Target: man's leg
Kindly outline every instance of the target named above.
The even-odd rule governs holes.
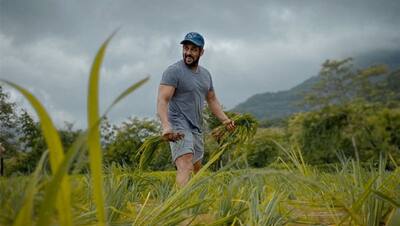
[[[193,134],[194,153],[193,160],[195,161],[194,164],[194,173],[196,174],[202,167],[202,161],[204,154],[204,139],[202,134],[200,133],[197,133]]]
[[[201,160],[199,160],[194,163],[194,167],[193,171],[195,174],[201,169],[202,165]]]
[[[194,166],[192,162],[193,156],[193,154],[192,153],[188,153],[179,157],[175,160],[175,164],[177,168],[176,181],[179,186],[182,187],[187,184],[188,181],[190,176],[194,169]]]

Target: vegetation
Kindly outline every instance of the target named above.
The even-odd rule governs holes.
[[[348,58],[343,60],[328,60],[323,63],[322,68],[319,75],[319,79],[305,95],[304,102],[305,105],[309,105],[313,109],[320,109],[327,106],[334,105],[342,105],[351,103],[357,100],[362,100],[371,103],[378,103],[386,105],[391,105],[400,100],[399,91],[395,85],[390,85],[390,82],[400,75],[400,70],[390,73],[389,72],[386,65],[375,65],[362,69],[355,70],[351,58]]]
[[[323,63],[319,74],[308,79],[302,83],[288,90],[276,92],[268,92],[254,95],[244,102],[235,107],[232,111],[250,113],[260,120],[262,126],[280,126],[284,125],[287,118],[296,113],[319,109],[330,104],[342,104],[348,101],[351,102],[356,99],[388,105],[397,103],[400,99],[400,70],[398,62],[394,63],[390,59],[377,59],[377,63],[383,60],[390,65],[380,64],[369,64],[364,67],[360,67],[363,63],[359,61],[354,66],[352,58],[342,60],[328,60]]]
[[[339,161],[338,156],[342,155],[356,159],[365,162],[377,161],[381,152],[390,155],[399,165],[400,155],[399,135],[400,127],[400,108],[391,109],[381,106],[360,104],[356,104],[339,106],[331,106],[315,112],[301,113],[296,115],[290,119],[288,128],[290,136],[290,142],[298,144],[304,152],[305,157],[309,163],[318,164],[334,163]]]
[[[312,85],[305,101],[313,111],[292,115],[279,127],[260,128],[257,120],[249,114],[226,113],[237,123],[237,129],[230,134],[210,113],[205,119],[207,127],[205,165],[200,172],[192,177],[187,186],[179,189],[174,185],[175,173],[170,158],[168,144],[161,139],[159,122],[148,119],[130,118],[118,126],[110,124],[106,116],[115,104],[146,82],[147,78],[134,84],[119,95],[103,115],[98,110],[98,91],[99,71],[109,39],[101,47],[94,60],[89,80],[88,109],[88,127],[84,130],[74,130],[72,124],[66,124],[65,129],[56,129],[46,111],[33,95],[23,88],[10,82],[2,81],[17,90],[30,102],[37,114],[40,122],[35,122],[27,112],[10,102],[8,96],[0,85],[1,141],[6,148],[6,177],[0,178],[0,225],[173,225],[397,225],[400,221],[400,134],[400,117],[398,85],[398,72],[390,72],[383,66],[374,66],[354,71],[350,59],[324,62],[320,75],[325,77]],[[354,88],[347,93],[349,83]]]

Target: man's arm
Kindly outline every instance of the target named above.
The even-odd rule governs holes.
[[[235,129],[235,125],[233,120],[229,119],[229,117],[224,113],[220,104],[218,100],[214,91],[210,91],[207,93],[207,97],[206,97],[208,105],[212,113],[224,124],[225,124],[228,129],[231,130]]]
[[[157,102],[157,112],[160,119],[163,131],[162,132],[162,136],[166,139],[170,141],[175,141],[180,139],[184,136],[183,135],[178,133],[174,133],[168,119],[167,108],[168,110],[168,104],[173,95],[175,91],[175,87],[166,85],[160,85],[159,88]]]

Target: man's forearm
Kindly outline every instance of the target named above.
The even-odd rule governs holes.
[[[212,113],[222,122],[228,119],[229,119],[227,115],[223,112],[222,108],[218,100],[216,99],[208,102],[209,106],[209,107]]]
[[[170,124],[168,118],[167,112],[168,106],[168,102],[167,102],[164,100],[159,100],[157,104],[157,112],[160,119],[161,123],[163,129],[170,128]]]

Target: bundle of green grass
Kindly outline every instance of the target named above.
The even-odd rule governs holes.
[[[224,124],[221,123],[212,130],[212,134],[220,146],[223,145],[230,145],[243,143],[249,141],[255,134],[258,126],[258,122],[254,117],[249,114],[234,114],[230,117],[234,122],[236,127],[233,131],[229,131]]]
[[[146,169],[149,165],[155,153],[159,150],[166,148],[165,146],[169,144],[165,140],[162,136],[151,136],[145,139],[145,140],[139,149],[135,157],[139,162],[138,167],[141,171],[142,170]]]
[[[209,123],[212,130],[211,133],[216,140],[219,146],[217,151],[223,150],[227,150],[235,145],[244,143],[250,140],[255,134],[258,126],[258,122],[254,117],[249,114],[243,114],[227,113],[230,117],[235,123],[236,127],[233,131],[229,131],[224,124],[220,123]],[[139,149],[136,158],[139,162],[138,167],[141,171],[142,170],[146,169],[149,165],[155,153],[159,150],[166,148],[168,142],[161,136],[151,136],[146,139],[143,144]],[[214,118],[209,118],[209,122],[217,120]]]

